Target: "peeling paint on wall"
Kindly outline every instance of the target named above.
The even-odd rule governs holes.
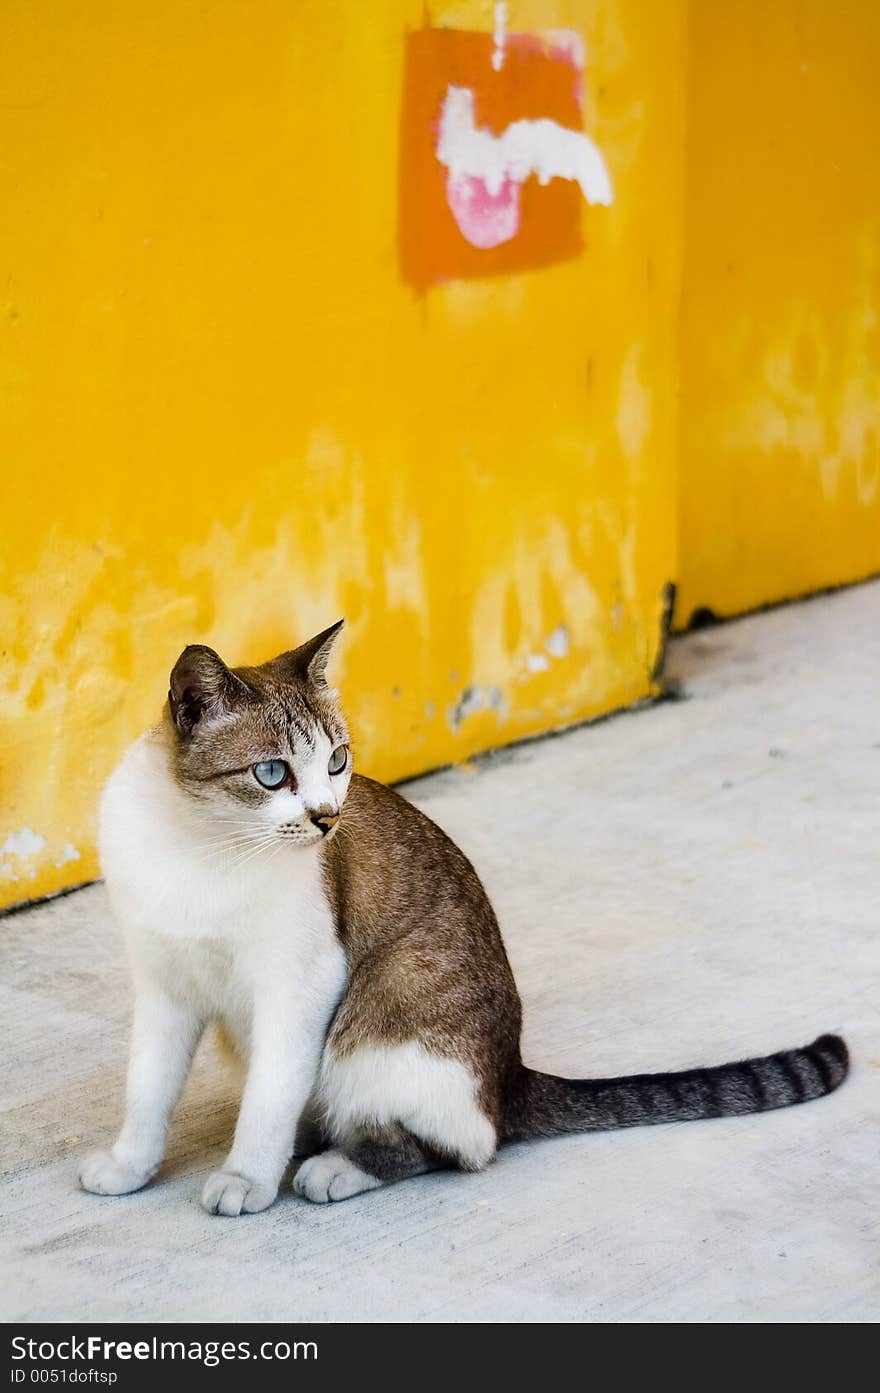
[[[18,831],[9,833],[0,848],[0,857],[14,856],[20,859],[25,859],[40,852],[46,845],[46,838],[35,833],[28,827],[24,827]]]
[[[448,711],[449,724],[453,731],[458,732],[463,722],[474,713],[484,711],[494,711],[502,721],[506,713],[507,706],[501,689],[497,687],[485,687],[475,686],[466,687],[459,698]]]
[[[17,831],[9,833],[0,846],[0,883],[5,880],[15,884],[24,879],[35,880],[39,872],[42,856],[48,845],[46,838],[26,826]],[[80,860],[80,852],[71,842],[65,842],[57,853],[48,852],[56,869],[60,869],[70,862]]]
[[[533,653],[526,656],[525,665],[529,673],[535,673],[547,671],[550,667],[550,663],[548,657],[542,653]]]
[[[36,866],[28,863],[46,847],[46,839],[42,835],[35,833],[28,827],[24,827],[17,831],[9,833],[0,847],[0,883],[5,880],[17,885],[22,879],[35,880],[37,872]]]
[[[561,623],[548,635],[545,646],[550,655],[557,659],[563,659],[568,655],[570,643],[568,630],[565,624]]]

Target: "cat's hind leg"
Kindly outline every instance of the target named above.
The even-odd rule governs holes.
[[[415,1137],[399,1127],[366,1134],[343,1148],[335,1148],[310,1157],[301,1164],[293,1181],[294,1192],[316,1204],[336,1201],[435,1169],[445,1164],[441,1158],[419,1143]]]
[[[317,1091],[324,1127],[333,1149],[309,1158],[300,1168],[293,1183],[296,1192],[316,1202],[340,1199],[447,1164],[470,1170],[480,1170],[495,1157],[497,1131],[481,1105],[475,1076],[461,1061],[436,1055],[415,1040],[401,1044],[362,1046],[349,1052],[337,1052],[332,1036],[324,1051]]]
[[[330,1140],[325,1129],[319,1103],[313,1095],[305,1106],[297,1124],[293,1153],[293,1158],[304,1158],[311,1157],[330,1146]]]

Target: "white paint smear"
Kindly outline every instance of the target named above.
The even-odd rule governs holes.
[[[8,856],[13,855],[23,859],[31,856],[41,851],[46,846],[46,839],[42,836],[33,832],[30,828],[24,827],[18,831],[10,833],[0,848],[0,856]]]
[[[68,842],[63,847],[59,858],[55,862],[55,866],[58,868],[69,862],[81,859],[81,855],[78,849],[72,844]]]
[[[497,72],[502,69],[504,61],[504,51],[506,35],[507,9],[506,3],[496,3],[494,7],[494,48],[492,58],[492,67]]]
[[[611,205],[613,197],[610,179],[599,149],[585,134],[562,126],[548,118],[515,120],[500,136],[476,126],[474,94],[470,89],[449,85],[442,109],[437,154],[439,159],[449,170],[452,178],[470,177],[482,179],[491,195],[497,195],[508,178],[520,184],[533,174],[543,186],[556,177],[578,182],[588,203]]]
[[[567,656],[569,649],[569,637],[567,627],[563,624],[559,624],[546,639],[546,649],[555,659],[561,659]]]

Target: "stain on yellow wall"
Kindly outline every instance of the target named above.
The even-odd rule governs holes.
[[[874,0],[741,0],[732,7],[700,2],[691,5],[682,375],[681,569],[678,617],[683,624],[702,605],[724,615],[880,571],[880,8]]]
[[[259,661],[345,614],[350,624],[337,666],[362,770],[396,778],[631,702],[651,691],[663,584],[676,574],[676,362],[682,214],[685,6],[677,0],[510,4],[510,29],[575,28],[586,42],[585,119],[614,180],[613,206],[582,209],[585,250],[579,260],[508,276],[443,284],[420,296],[402,281],[397,255],[398,152],[404,32],[425,25],[423,1],[193,5],[170,0],[10,2],[0,49],[2,334],[0,349],[3,544],[0,575],[0,903],[11,903],[95,876],[94,819],[98,789],[126,743],[158,717],[173,660],[187,641],[208,641],[231,661]],[[431,23],[491,30],[492,6],[469,2],[432,9]]]

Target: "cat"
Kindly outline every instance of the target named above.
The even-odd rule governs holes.
[[[204,1187],[202,1203],[209,1213],[231,1216],[263,1210],[273,1203],[293,1152],[307,1155],[294,1176],[294,1191],[314,1203],[340,1200],[444,1165],[476,1172],[491,1162],[500,1143],[559,1134],[757,1112],[816,1098],[838,1087],[848,1071],[847,1048],[839,1037],[826,1034],[807,1047],[737,1063],[667,1074],[573,1081],[528,1069],[520,1057],[521,1003],[492,908],[473,866],[445,834],[397,792],[353,772],[349,732],[325,671],[341,622],[260,667],[230,669],[208,646],[189,645],[174,665],[164,720],[130,747],[106,786],[99,815],[100,852],[113,911],[126,936],[135,987],[135,1006],[124,1124],[112,1150],[90,1153],[80,1165],[81,1186],[102,1196],[127,1193],[145,1186],[161,1164],[169,1121],[204,1026],[215,1021],[231,1034],[248,1066],[232,1150]]]

